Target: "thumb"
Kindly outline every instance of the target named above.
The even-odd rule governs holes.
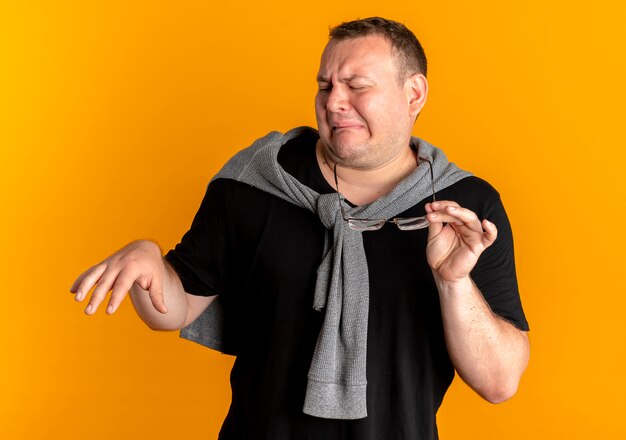
[[[430,213],[426,215],[429,222],[428,231],[428,239],[429,241],[436,237],[436,236],[440,234],[443,228],[443,222],[439,221],[437,217],[438,217],[437,213]]]
[[[164,300],[162,284],[162,280],[155,276],[152,280],[148,289],[148,293],[152,303],[155,309],[161,313],[164,314],[168,312],[168,310],[165,304]]]

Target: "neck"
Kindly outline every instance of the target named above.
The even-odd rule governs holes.
[[[346,166],[339,163],[337,167],[337,177],[339,185],[339,190],[347,200],[356,205],[366,205],[389,193],[398,183],[409,175],[415,170],[417,163],[415,154],[407,144],[407,147],[401,150],[398,154],[379,166],[374,168],[363,169]],[[316,148],[317,160],[323,175],[332,188],[336,188],[333,170],[335,163],[325,152],[322,142],[318,141]]]

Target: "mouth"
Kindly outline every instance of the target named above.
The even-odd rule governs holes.
[[[352,123],[341,123],[332,126],[332,131],[334,132],[339,130],[352,129],[357,129],[362,128],[362,124]]]

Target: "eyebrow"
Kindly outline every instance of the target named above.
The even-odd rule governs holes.
[[[358,79],[372,80],[372,78],[367,76],[362,75],[352,74],[352,75],[342,78],[339,79],[340,82],[349,82],[353,80]],[[325,82],[329,83],[331,81],[327,78],[320,74],[320,75],[317,76],[317,82]]]

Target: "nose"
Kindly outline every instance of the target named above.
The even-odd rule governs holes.
[[[349,107],[349,101],[344,89],[341,84],[339,84],[332,87],[328,94],[326,102],[326,107],[329,112],[342,112],[346,111]]]

